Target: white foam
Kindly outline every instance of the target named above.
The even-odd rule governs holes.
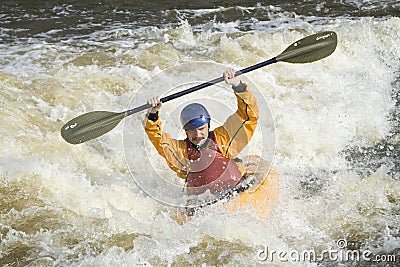
[[[371,247],[386,239],[382,250],[391,251],[398,242],[386,228],[398,225],[394,206],[399,204],[390,202],[388,196],[398,200],[398,182],[387,177],[385,166],[365,179],[347,169],[345,158],[341,151],[350,144],[372,143],[385,137],[392,128],[388,116],[395,104],[391,98],[391,84],[398,70],[400,54],[399,45],[400,19],[376,20],[367,18],[359,20],[338,19],[324,27],[307,24],[299,30],[243,33],[236,36],[210,32],[197,34],[189,24],[175,30],[174,40],[161,38],[136,50],[121,44],[115,56],[119,61],[112,66],[92,63],[74,65],[73,59],[86,54],[85,48],[68,47],[68,43],[58,45],[40,44],[12,47],[8,56],[3,45],[0,49],[7,62],[1,66],[1,77],[2,99],[1,116],[5,118],[2,131],[0,172],[3,180],[27,181],[27,188],[33,176],[40,181],[43,191],[39,195],[47,204],[77,214],[74,223],[88,228],[89,233],[99,228],[83,223],[92,219],[105,220],[104,235],[138,233],[133,250],[125,251],[119,247],[107,247],[98,255],[87,255],[79,261],[83,265],[131,265],[159,259],[172,263],[177,255],[185,255],[208,237],[232,244],[254,248],[260,245],[274,244],[274,249],[306,249],[312,247],[324,247],[343,235],[358,241],[366,240]],[[246,67],[280,53],[290,43],[321,28],[337,31],[339,40],[338,47],[332,56],[319,62],[297,65],[279,63],[253,72],[247,76],[262,92],[273,112],[277,138],[275,168],[280,172],[281,184],[280,200],[270,219],[262,223],[243,214],[230,214],[219,207],[211,208],[182,227],[170,218],[171,208],[148,197],[134,184],[125,165],[123,136],[125,127],[130,127],[130,134],[125,136],[130,144],[130,154],[138,165],[133,174],[145,176],[148,171],[142,166],[149,159],[142,141],[143,130],[140,121],[145,113],[130,117],[125,125],[120,125],[99,139],[75,146],[65,143],[59,135],[59,129],[66,121],[82,113],[98,109],[117,111],[125,110],[129,105],[144,104],[145,99],[169,88],[173,83],[166,78],[164,84],[155,84],[154,91],[146,91],[129,103],[130,99],[145,81],[163,69],[162,63],[170,66],[188,61],[200,60],[226,64],[237,68]],[[299,184],[308,180],[309,175],[318,178],[323,186],[306,198]],[[73,252],[51,246],[51,242],[44,237],[32,236],[47,246],[50,254],[61,258]],[[164,168],[167,178],[173,178],[162,159],[155,153],[149,156]],[[136,60],[140,56],[155,58],[151,53],[159,53],[156,63]],[[163,110],[170,112],[177,103],[171,101]],[[256,261],[255,256],[241,259],[243,264]],[[53,103],[45,98],[50,91],[55,95]],[[98,241],[94,235],[86,238]],[[226,24],[221,26],[229,28],[235,25]],[[229,98],[224,96],[223,100],[229,104]],[[201,54],[195,52],[199,49],[206,52]],[[122,88],[117,92],[112,89],[117,87]],[[209,78],[216,78],[212,71]],[[50,84],[50,78],[58,82]],[[350,236],[357,231],[359,236]]]

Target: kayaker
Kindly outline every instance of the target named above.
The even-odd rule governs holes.
[[[259,111],[256,99],[250,90],[248,85],[235,76],[235,70],[228,70],[222,74],[227,85],[231,85],[237,100],[237,109],[235,113],[228,117],[224,124],[210,131],[211,116],[205,107],[199,103],[192,103],[183,108],[180,116],[181,122],[186,134],[186,139],[182,140],[175,139],[162,130],[162,124],[159,114],[162,104],[158,97],[150,99],[146,102],[152,105],[147,114],[144,123],[145,130],[150,140],[160,155],[164,157],[169,167],[180,177],[184,179],[188,195],[198,195],[208,191],[219,199],[234,192],[241,192],[247,189],[251,184],[246,175],[246,170],[238,155],[246,146],[254,134],[257,124]]]

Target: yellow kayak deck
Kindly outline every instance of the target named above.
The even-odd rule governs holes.
[[[249,156],[244,160],[248,175],[254,175],[256,178],[256,184],[244,192],[229,200],[224,206],[227,209],[234,212],[241,210],[251,213],[256,213],[256,215],[264,217],[269,217],[271,208],[272,205],[277,201],[279,193],[279,181],[278,174],[275,170],[271,168],[268,162],[257,156]]]

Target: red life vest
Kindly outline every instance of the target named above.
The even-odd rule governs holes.
[[[200,149],[198,148],[186,138],[185,140],[187,148],[187,152],[189,161],[189,172],[187,176],[188,194],[192,195],[196,194],[197,195],[203,193],[208,189],[214,194],[217,192],[236,186],[240,181],[242,177],[241,173],[235,162],[228,158],[224,157],[215,141],[215,137],[214,132],[210,132],[209,137],[204,145]]]

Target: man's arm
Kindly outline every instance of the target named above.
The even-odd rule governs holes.
[[[172,170],[176,172],[179,177],[184,178],[186,177],[187,173],[186,169],[187,163],[183,155],[184,151],[184,146],[183,142],[175,139],[171,138],[169,134],[162,131],[162,123],[158,112],[162,104],[157,103],[157,101],[153,102],[149,101],[150,104],[155,105],[149,111],[145,118],[144,125],[145,131],[149,139],[157,151],[166,161],[168,165]],[[157,107],[154,113],[152,113],[154,107]]]
[[[258,121],[259,111],[256,99],[249,89],[248,85],[245,84],[238,80],[234,84],[226,82],[232,85],[237,101],[237,111],[229,117],[223,125],[215,129],[214,131],[216,135],[217,141],[226,157],[235,158],[241,152],[251,139],[255,131]]]

